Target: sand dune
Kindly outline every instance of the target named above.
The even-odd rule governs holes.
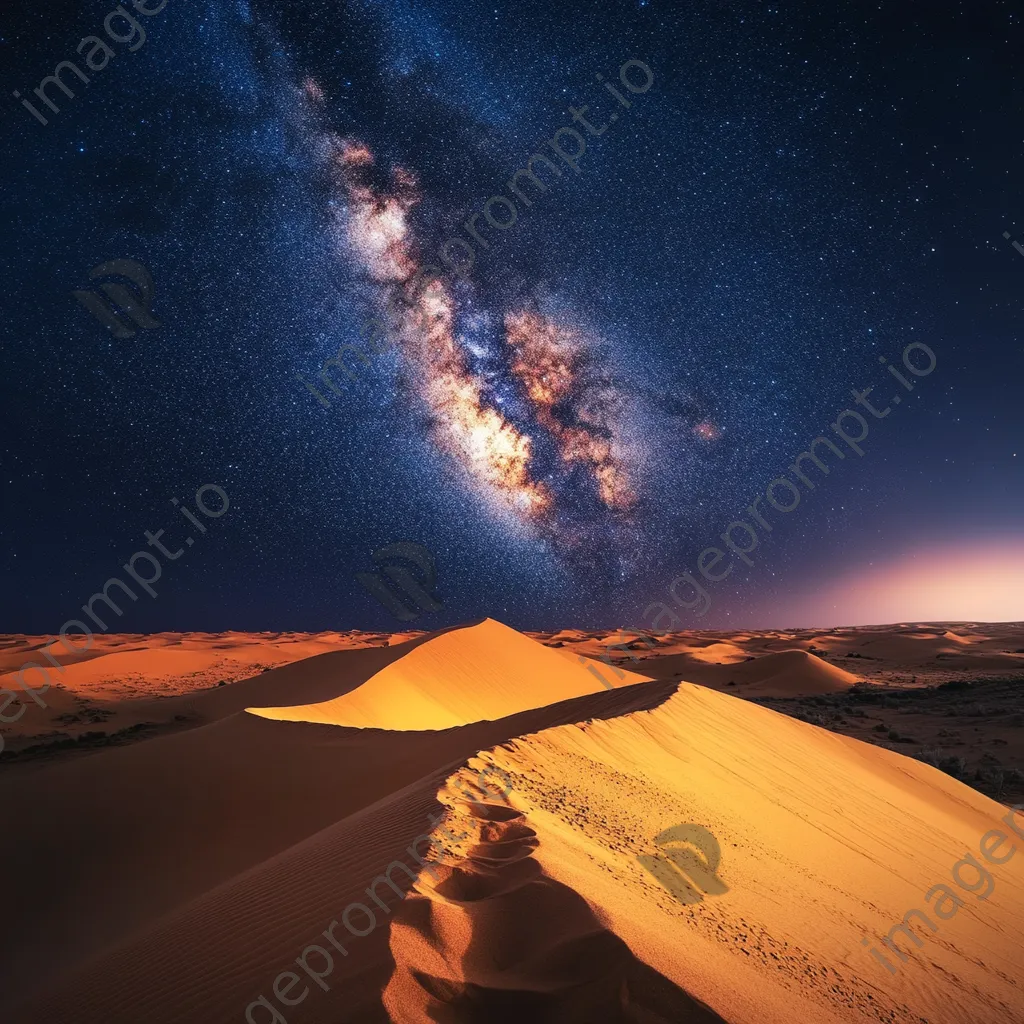
[[[709,664],[728,664],[745,661],[748,657],[744,649],[735,643],[725,642],[716,642],[694,646],[684,652],[688,657],[697,662]]]
[[[385,732],[266,720],[239,714],[202,729],[0,781],[6,826],[14,834],[33,834],[33,843],[19,852],[0,845],[0,873],[31,872],[48,880],[45,886],[23,888],[5,903],[5,926],[20,939],[0,962],[0,1012],[19,1000],[28,1000],[16,1020],[85,1024],[242,1021],[244,1007],[276,977],[417,835],[430,829],[426,814],[443,809],[437,798],[449,774],[493,745],[558,724],[652,708],[672,695],[672,683],[607,690],[498,721],[445,731]],[[330,1023],[352,1019],[353,985],[363,985],[365,970],[380,983],[363,996],[368,1020],[381,1021],[380,996],[389,968],[386,933],[371,936],[340,964],[338,982],[305,1019]]]
[[[1020,623],[968,624],[935,623],[814,630],[767,631],[762,633],[726,633],[719,631],[685,631],[659,635],[651,647],[641,641],[626,653],[609,646],[607,633],[577,633],[570,650],[594,658],[610,656],[615,664],[659,679],[668,676],[670,665],[680,678],[718,687],[722,673],[703,673],[701,663],[710,665],[727,664],[793,650],[821,654],[855,677],[871,676],[873,682],[932,684],[971,677],[971,673],[984,673],[987,677],[1006,678],[1024,674],[1024,627]],[[681,656],[673,665],[667,655]],[[548,642],[543,634],[536,635],[543,642]]]
[[[357,728],[379,728],[395,730],[444,729],[479,721],[499,719],[529,709],[574,698],[601,689],[601,681],[581,662],[568,661],[560,654],[489,618],[474,626],[443,632],[421,643],[351,693],[325,703],[286,707],[249,707],[251,714],[282,721],[318,722]],[[608,682],[614,686],[626,686],[647,680],[647,676],[607,670]]]
[[[765,696],[785,697],[838,692],[861,681],[859,677],[802,650],[784,650],[747,660],[715,664],[709,663],[705,654],[718,648],[720,652],[729,651],[728,645],[715,645],[700,652],[667,656],[646,664],[645,669],[653,678],[677,678],[720,689],[729,689],[744,697]]]
[[[369,646],[362,638],[335,632],[311,635],[287,633],[247,634],[230,632],[213,634],[158,634],[151,636],[116,634],[95,634],[90,649],[69,653],[60,643],[48,642],[43,637],[13,637],[0,651],[0,686],[13,686],[13,673],[31,660],[49,668],[61,687],[81,696],[115,700],[128,695],[180,694],[215,684],[221,680],[233,681],[256,674],[263,669],[287,664],[327,652]],[[44,648],[64,669],[58,671],[43,653]]]
[[[535,639],[542,640],[550,644],[559,643],[576,643],[584,641],[589,638],[586,634],[578,630],[561,630],[551,634],[536,634],[527,632],[527,634]]]
[[[989,898],[981,902],[951,879],[951,868],[990,831],[999,828],[1006,809],[924,764],[852,741],[704,688],[683,684],[677,696],[651,712],[555,729],[520,739],[495,753],[495,761],[513,776],[517,834],[532,829],[530,857],[544,874],[580,896],[641,960],[726,1020],[738,1024],[789,1024],[793,1021],[927,1021],[932,1024],[991,1024],[1024,1019],[1024,995],[1019,982],[1024,944],[1024,877],[1020,860],[989,868],[996,882]],[[719,873],[728,891],[682,906],[636,862],[657,832],[678,822],[696,822],[715,834],[723,852]],[[931,910],[924,894],[939,881],[954,887],[967,906],[933,933],[918,921],[922,949],[897,936],[909,958],[893,976],[860,943],[867,936],[874,947],[914,907]],[[463,963],[529,935],[541,910],[532,900],[502,899],[502,916],[487,917],[487,929],[471,929]],[[410,919],[422,932],[418,948],[398,931],[393,940],[398,980],[408,989],[407,962],[430,974],[430,957],[416,951],[432,931],[410,910]],[[551,947],[574,936],[555,913],[545,940]],[[464,996],[457,984],[440,1001],[459,1007]],[[470,1021],[487,1019],[471,1014],[432,1019]],[[425,1015],[395,1016],[396,1021],[426,1020]],[[418,889],[430,899],[430,887],[422,877]],[[971,885],[977,876],[969,869],[962,877]],[[433,944],[450,939],[440,928]]]
[[[876,657],[889,662],[911,664],[923,660],[933,659],[940,654],[959,654],[966,642],[960,638],[951,639],[942,634],[911,632],[900,632],[868,639],[855,648],[861,654]]]
[[[268,707],[328,702],[353,686],[332,686],[331,676],[348,681],[356,663],[346,657],[316,661],[316,655],[370,654],[394,645],[402,654],[430,637],[413,631],[388,634],[341,630],[312,634],[286,633],[226,633],[96,634],[91,650],[70,655],[51,644],[65,670],[51,673],[53,683],[42,710],[27,697],[28,712],[14,722],[0,724],[6,756],[26,746],[97,731],[111,733],[145,725],[148,734],[205,723],[248,706]],[[731,676],[717,671],[717,667],[791,650],[817,651],[848,673],[877,682],[918,685],[970,678],[977,672],[996,679],[1024,675],[1024,626],[1018,623],[911,623],[846,629],[752,632],[685,631],[644,638],[632,631],[574,630],[528,634],[578,665],[580,654],[601,663],[589,666],[597,684],[619,685],[637,680],[608,669],[608,663],[634,676],[685,679],[716,687],[727,686]],[[50,664],[41,650],[48,638],[16,635],[0,637],[0,686],[20,692],[14,672],[28,661]],[[355,686],[394,659],[388,657],[355,670]],[[301,665],[299,672],[278,675],[290,665]],[[764,693],[796,693],[792,686]],[[678,663],[667,661],[668,655],[680,655]],[[266,676],[270,685],[253,682]]]
[[[940,630],[907,629],[899,631],[882,631],[865,635],[856,646],[849,646],[850,650],[864,657],[873,658],[890,665],[906,667],[926,672],[933,666],[940,666],[949,670],[959,668],[973,671],[1024,672],[1024,654],[1001,650],[986,637],[971,637]]]
[[[836,658],[855,641],[949,646],[988,657],[1013,643],[1020,630],[908,626],[846,633],[806,631],[659,638],[659,654],[636,651],[652,681],[595,664],[617,687],[606,690],[578,659],[577,646],[600,655],[606,630],[553,649],[488,619],[478,625],[411,637],[394,646],[376,634],[235,683],[160,699],[110,702],[125,715],[173,710],[189,716],[184,731],[71,760],[3,766],[0,790],[9,842],[0,845],[6,943],[0,962],[0,1014],[14,1024],[213,1024],[250,1019],[250,1024],[503,1024],[527,1020],[542,1024],[804,1024],[1003,1024],[1024,1021],[1024,858],[988,865],[995,887],[984,901],[956,884],[950,871],[1003,817],[1006,808],[923,763],[774,713],[739,696],[843,692],[857,677],[807,651],[834,644]],[[367,888],[443,812],[439,828],[457,831],[439,865],[400,886],[409,896],[375,912],[374,931],[349,935],[319,984],[296,961],[352,901],[368,902]],[[911,923],[922,945],[896,934],[906,960],[893,975],[869,954],[912,907],[932,912],[924,894],[940,881],[958,892],[964,906],[935,928]],[[167,638],[116,652],[135,659],[261,646],[251,634],[206,639]],[[714,886],[696,855],[658,845],[679,824],[709,831],[721,848]],[[480,792],[466,800],[478,768],[498,765],[513,781],[507,804]],[[291,970],[309,993],[298,1006],[280,1001],[274,982]],[[696,896],[681,902],[671,882],[681,865]],[[716,690],[677,679],[682,668],[707,674]]]
[[[28,709],[17,721],[2,725],[8,751],[24,747],[31,737],[59,735],[76,736],[102,725],[110,733],[145,721],[179,728],[207,724],[243,710],[249,704],[306,703],[329,700],[357,686],[421,641],[421,636],[395,645],[351,643],[342,635],[333,640],[288,640],[280,647],[277,633],[262,644],[252,635],[240,635],[226,654],[211,654],[212,649],[226,643],[223,633],[194,643],[161,636],[153,649],[120,642],[95,658],[70,665],[43,696],[47,707],[41,709],[25,697]],[[135,681],[131,693],[125,693],[124,659],[129,659]],[[225,672],[225,658],[233,681],[222,686],[210,681]],[[16,693],[22,692],[10,676],[0,682]]]
[[[737,665],[730,666],[731,677],[743,688],[744,695],[775,696],[788,696],[841,691],[860,681],[859,677],[802,650],[786,650]]]
[[[637,958],[619,936],[607,927],[579,893],[548,875],[533,854],[539,843],[524,814],[503,803],[484,800],[455,804],[459,811],[446,822],[446,829],[469,846],[463,854],[422,873],[415,888],[392,916],[390,948],[396,965],[382,998],[394,1024],[481,1022],[528,1020],[556,1024],[599,1024],[634,1021],[650,1024],[721,1024],[722,1019]]]

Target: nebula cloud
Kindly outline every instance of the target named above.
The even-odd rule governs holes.
[[[610,509],[627,509],[635,503],[636,495],[629,485],[621,454],[616,448],[612,421],[619,400],[609,384],[588,380],[591,363],[588,349],[582,337],[570,328],[562,327],[538,313],[522,312],[506,316],[505,322],[507,339],[515,354],[512,370],[524,385],[536,411],[537,419],[557,441],[562,459],[567,463],[581,463],[590,469],[597,484],[600,500]]]
[[[390,191],[374,185],[371,175],[377,161],[367,146],[354,140],[338,140],[335,160],[339,181],[347,197],[345,236],[351,251],[370,278],[389,293],[379,297],[402,337],[404,355],[419,369],[420,395],[432,416],[432,434],[438,445],[459,461],[470,475],[527,517],[538,517],[552,505],[549,490],[530,476],[531,441],[498,411],[484,403],[481,382],[470,373],[455,336],[456,308],[450,287],[437,278],[425,279],[410,233],[408,213],[420,201],[415,177],[401,166],[392,170]]]
[[[328,174],[334,254],[363,281],[358,296],[368,302],[372,319],[397,340],[402,383],[424,415],[426,435],[485,501],[548,542],[560,556],[597,565],[621,546],[620,532],[638,502],[636,475],[629,468],[631,448],[622,438],[623,403],[611,377],[603,367],[599,341],[563,311],[554,316],[539,300],[500,299],[468,281],[443,278],[441,269],[424,256],[428,252],[420,209],[436,209],[438,202],[427,205],[418,174],[397,162],[382,160],[366,140],[337,134],[318,125],[323,94],[316,82],[307,77],[296,90],[308,113],[309,140]]]

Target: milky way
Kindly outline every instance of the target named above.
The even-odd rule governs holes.
[[[400,321],[392,325],[403,340],[405,358],[412,364],[409,376],[418,382],[418,394],[430,412],[435,440],[461,462],[472,476],[504,497],[527,517],[538,517],[551,507],[550,493],[530,476],[531,442],[502,415],[483,401],[481,381],[469,371],[457,338],[458,307],[450,289],[438,279],[418,281],[418,287],[408,288],[422,269],[406,216],[417,202],[414,176],[402,167],[395,168],[392,175],[396,191],[391,194],[377,191],[363,179],[375,162],[372,153],[360,143],[338,141],[333,154],[348,201],[344,216],[351,251],[374,282],[391,292],[409,296],[407,305],[390,315]]]
[[[424,243],[417,241],[411,214],[423,200],[414,170],[397,164],[385,169],[365,142],[314,129],[308,143],[328,163],[341,203],[337,210],[333,237],[337,253],[371,284],[370,305],[374,320],[400,339],[403,381],[425,412],[424,423],[434,444],[459,465],[484,498],[510,511],[551,541],[556,552],[577,562],[593,561],[599,522],[563,514],[561,503],[574,484],[572,469],[582,467],[598,504],[625,523],[624,514],[638,502],[627,463],[629,450],[615,426],[623,405],[610,378],[602,371],[600,354],[583,333],[544,314],[536,297],[507,309],[490,308],[468,282],[454,283],[423,262]],[[492,344],[505,352],[505,371],[497,379],[471,367],[466,346],[480,343],[479,331],[469,342],[470,320],[494,323]],[[516,389],[522,414],[513,418],[488,395]],[[542,471],[534,438],[543,435],[559,455]],[[317,82],[307,76],[301,91],[313,108],[323,106],[324,94]]]
[[[87,87],[69,71],[74,100],[49,87],[59,109],[44,126],[18,103],[99,23],[70,0],[6,6],[0,14],[8,87],[4,132],[5,304],[0,442],[6,626],[50,632],[164,520],[169,501],[213,480],[231,496],[230,527],[168,577],[158,600],[125,612],[124,629],[386,627],[392,623],[355,580],[385,545],[414,541],[432,552],[443,609],[423,618],[425,628],[491,614],[516,626],[631,624],[698,556],[870,379],[869,369],[914,341],[932,345],[950,372],[925,395],[908,394],[883,439],[765,535],[755,567],[740,566],[715,589],[714,625],[761,620],[796,589],[884,561],[888,551],[1019,525],[1022,348],[1019,176],[1019,19],[1003,7],[855,8],[665,0],[484,3],[480,0],[226,0],[171,3],[145,22],[146,42],[134,52],[123,46]],[[93,286],[90,270],[116,260],[141,262],[152,278],[155,328],[117,339],[71,296]]]

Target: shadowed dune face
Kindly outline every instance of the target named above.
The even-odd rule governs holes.
[[[203,727],[76,760],[0,773],[0,795],[7,830],[21,841],[0,845],[0,876],[45,876],[46,886],[14,888],[3,907],[7,934],[19,937],[0,960],[0,1012],[14,999],[44,1000],[33,1020],[89,1022],[187,1021],[219,1024],[296,956],[416,834],[430,829],[424,815],[438,809],[435,796],[449,772],[479,751],[552,725],[652,707],[669,698],[676,687],[664,682],[595,693],[500,720],[443,731],[390,732],[275,721],[237,712]],[[82,967],[96,950],[106,950],[103,969]],[[328,843],[335,832],[340,837],[329,855],[318,850],[318,836]],[[278,699],[295,683],[280,669]],[[231,696],[228,687],[208,694],[219,705]],[[271,672],[251,682],[272,690]],[[414,818],[404,802],[411,792],[418,802]],[[322,877],[324,871],[339,873],[336,884]],[[54,993],[54,981],[64,975],[67,984]],[[336,689],[352,685],[334,674]],[[336,655],[310,659],[318,667]]]

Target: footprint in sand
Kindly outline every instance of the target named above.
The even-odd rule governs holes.
[[[547,875],[533,854],[540,842],[523,814],[504,804],[475,800],[457,808],[451,830],[469,835],[464,851],[424,871],[392,920],[390,947],[396,966],[382,997],[394,1024],[640,1024],[722,1024],[722,1019],[633,955],[627,944],[605,927],[579,893]]]

